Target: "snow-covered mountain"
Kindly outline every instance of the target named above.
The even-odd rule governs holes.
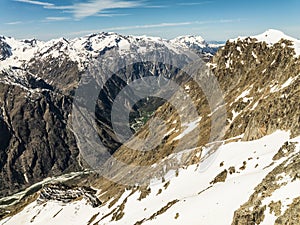
[[[181,36],[174,39],[170,40],[170,42],[183,47],[187,48],[195,46],[203,48],[205,48],[207,45],[206,41],[200,36],[196,36],[191,35],[187,36]]]
[[[177,55],[186,61],[184,48],[203,49],[210,46],[201,37],[187,36],[168,41],[158,38],[125,36],[109,33],[97,34],[71,40],[61,39],[44,42],[16,41],[10,38],[2,38],[2,71],[0,79],[2,93],[0,97],[1,108],[0,129],[4,136],[0,137],[1,162],[8,161],[2,168],[0,179],[12,179],[6,174],[17,174],[9,185],[3,184],[3,189],[28,188],[19,193],[1,192],[7,197],[0,199],[0,225],[21,224],[54,224],[89,225],[126,224],[131,225],[162,224],[221,225],[270,224],[299,224],[300,213],[300,121],[299,89],[300,79],[300,59],[298,55],[299,40],[284,35],[281,31],[269,30],[262,34],[252,37],[242,37],[229,41],[217,51],[207,64],[211,71],[194,71],[194,80],[185,79],[184,73],[167,66],[148,65],[128,67],[120,77],[109,80],[97,100],[96,115],[98,134],[112,151],[114,158],[124,163],[121,167],[114,167],[115,161],[107,160],[107,165],[112,165],[112,180],[85,169],[86,165],[78,153],[79,139],[74,138],[68,119],[72,113],[72,92],[77,86],[80,76],[94,59],[108,53],[114,61],[118,57],[136,57],[139,51],[144,51],[149,55],[152,50],[165,51],[169,55]],[[180,98],[181,93],[175,92],[169,101],[178,103],[179,107],[163,102],[151,102],[151,116],[145,123],[125,144],[117,143],[110,125],[110,108],[115,97],[127,84],[127,80],[155,76],[166,78],[165,73],[177,79],[189,98]],[[211,108],[206,93],[214,93],[216,88],[221,88],[223,101]],[[219,87],[211,84],[200,88],[198,84],[211,79],[212,75],[217,79]],[[194,116],[186,103],[188,99],[195,103],[198,116]],[[153,151],[133,151],[130,147],[141,150],[161,142]],[[165,124],[151,124],[155,118],[163,120]],[[32,56],[25,58],[26,46]],[[213,128],[220,131],[211,138]],[[149,107],[139,107],[145,113]],[[182,122],[179,115],[183,115],[186,122]],[[135,182],[146,177],[144,182]],[[80,171],[68,175],[69,171]],[[154,134],[149,133],[149,126]],[[152,178],[147,182],[147,175]],[[156,53],[155,57],[163,57]],[[20,185],[13,186],[18,181]]]
[[[176,46],[179,46],[183,48],[191,49],[197,52],[199,52],[205,54],[209,54],[214,55],[220,47],[224,46],[224,43],[220,42],[208,42],[204,40],[201,36],[197,36],[190,35],[186,36],[181,36],[174,39],[170,40],[170,43]]]
[[[84,63],[91,57],[96,57],[102,54],[107,50],[118,47],[120,55],[124,55],[134,51],[141,52],[146,50],[150,52],[151,48],[157,50],[167,48],[174,51],[178,51],[182,48],[188,48],[192,50],[202,51],[204,53],[208,53],[215,52],[219,46],[212,46],[212,50],[210,47],[200,36],[194,36],[182,37],[169,41],[161,38],[142,36],[125,36],[114,33],[104,33],[93,34],[82,37],[69,40],[63,38],[51,40],[46,42],[40,41],[34,39],[30,40],[19,40],[9,37],[0,37],[0,56],[1,54],[0,63],[0,69],[6,68],[10,66],[20,66],[27,63],[35,57],[47,58],[48,57],[58,58],[59,57],[68,56],[72,61],[77,62],[80,66],[84,66]]]

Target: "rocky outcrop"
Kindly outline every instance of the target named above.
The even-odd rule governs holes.
[[[44,80],[36,78],[28,74],[24,78],[17,80],[10,79],[10,83],[1,83],[0,88],[0,100],[1,108],[0,127],[1,135],[0,140],[1,144],[0,163],[0,196],[9,195],[27,187],[49,176],[58,175],[70,171],[75,171],[80,169],[78,161],[79,151],[77,147],[75,138],[67,124],[67,119],[71,111],[72,98],[54,91],[51,85],[47,84]],[[11,75],[12,71],[1,75],[6,78]]]
[[[0,61],[2,61],[6,59],[12,55],[11,48],[5,41],[2,40],[5,38],[1,37],[0,38]]]
[[[48,185],[44,187],[43,188],[40,192],[40,194],[37,200],[37,201],[41,203],[46,202],[51,200],[56,201],[58,201],[66,204],[80,199],[85,198],[89,204],[90,204],[94,207],[98,207],[102,204],[100,200],[96,197],[96,191],[90,188],[86,187],[69,187],[65,185],[61,184],[51,184],[53,185]]]
[[[289,207],[285,212],[285,213],[277,218],[274,225],[281,225],[286,224],[293,225],[297,225],[299,224],[300,212],[300,197],[299,197],[295,199],[294,199],[292,203]]]
[[[228,172],[229,171],[225,170],[219,174],[215,177],[213,181],[210,182],[210,184],[215,184],[221,182],[225,182],[226,178],[227,178]]]

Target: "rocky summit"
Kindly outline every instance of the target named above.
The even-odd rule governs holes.
[[[170,40],[154,37],[125,36],[114,33],[100,33],[73,39],[58,39],[45,42],[37,40],[20,40],[0,36],[0,224],[6,225],[15,224],[63,224],[66,220],[70,224],[86,225],[125,224],[139,225],[156,224],[197,224],[214,225],[218,224],[239,225],[300,224],[300,171],[299,167],[300,137],[300,41],[273,29],[256,36],[244,37],[229,40],[225,43],[210,43],[198,36],[183,36]]]

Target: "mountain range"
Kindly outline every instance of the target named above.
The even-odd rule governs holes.
[[[169,40],[153,37],[124,36],[114,33],[99,33],[69,40],[63,38],[45,42],[37,40],[18,40],[8,37],[0,37],[0,196],[0,224],[63,224],[121,224],[139,225],[150,224],[230,224],[234,225],[277,224],[299,224],[300,219],[300,166],[300,106],[299,101],[300,41],[279,31],[271,29],[257,36],[232,38],[225,43],[210,43],[198,36],[184,36]],[[122,119],[128,111],[130,136],[123,132],[128,125]],[[115,115],[114,106],[119,100],[120,104]],[[101,141],[101,146],[94,141],[94,136]],[[134,89],[135,80],[141,89]],[[151,89],[149,98],[145,87]],[[108,150],[109,156],[103,152],[102,148]]]

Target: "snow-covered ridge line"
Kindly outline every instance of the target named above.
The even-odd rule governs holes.
[[[126,54],[130,51],[144,52],[152,49],[159,50],[169,49],[176,52],[181,48],[192,48],[198,51],[204,48],[206,52],[209,48],[218,48],[218,45],[214,44],[210,47],[201,36],[191,36],[181,37],[177,39],[167,40],[159,37],[137,36],[127,36],[109,32],[110,33],[102,32],[72,39],[61,38],[48,41],[39,41],[35,39],[23,40],[17,40],[11,37],[0,37],[0,69],[12,67],[20,67],[34,58],[40,58],[45,59],[49,57],[55,58],[67,56],[73,61],[78,63],[79,67],[83,68],[83,64],[89,58],[98,56],[103,51],[116,47],[119,51],[120,55]]]
[[[211,54],[215,52],[220,47],[224,45],[220,42],[207,42],[200,36],[190,35],[182,36],[169,40],[158,37],[142,36],[127,36],[109,32],[103,32],[72,39],[59,38],[48,41],[40,41],[35,39],[19,40],[9,37],[0,36],[0,69],[7,68],[14,66],[20,66],[27,63],[34,57],[40,57],[44,58],[51,57],[55,58],[60,57],[63,55],[69,56],[71,60],[78,63],[80,67],[83,67],[84,62],[91,56],[93,57],[99,55],[99,53],[107,48],[117,47],[121,55],[127,53],[132,50],[132,48],[140,52],[147,51],[153,46],[165,47],[175,51],[180,48],[192,49],[196,51]],[[256,38],[259,42],[263,41],[271,45],[282,39],[291,40],[294,44],[294,46],[297,56],[300,55],[300,40],[287,36],[283,32],[271,29],[259,35],[253,36],[251,38]],[[228,40],[233,42],[247,37],[238,37],[239,38]]]

